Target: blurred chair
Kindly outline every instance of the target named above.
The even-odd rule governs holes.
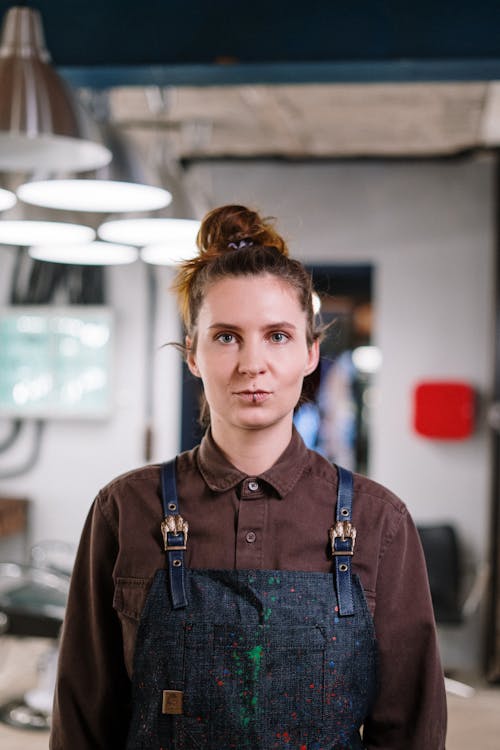
[[[38,664],[38,681],[34,689],[28,691],[20,698],[10,700],[0,707],[0,720],[12,726],[35,729],[45,729],[49,727],[55,681],[58,650],[56,645],[64,615],[69,587],[70,574],[74,558],[75,550],[73,546],[60,542],[48,541],[35,545],[30,552],[31,563],[27,565],[6,562],[0,564],[0,627],[3,634],[21,637],[40,637],[54,639],[54,644],[41,657]]]
[[[486,592],[489,570],[487,563],[478,566],[474,573],[472,584],[468,583],[468,592],[465,594],[466,576],[463,550],[454,527],[449,524],[417,526],[423,548],[427,569],[434,612],[437,625],[461,626],[477,612]],[[449,691],[466,697],[474,692],[472,688],[462,683],[446,678],[446,684]]]
[[[462,566],[458,541],[454,527],[450,525],[438,525],[434,526],[419,526],[418,530],[425,557],[432,599],[436,623],[459,624],[463,621],[462,606],[460,602],[460,592],[462,585]]]

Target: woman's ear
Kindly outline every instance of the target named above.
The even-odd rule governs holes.
[[[305,377],[306,376],[312,373],[316,368],[318,364],[319,360],[319,340],[315,340],[311,346],[308,350],[308,357],[304,373]]]
[[[192,374],[196,377],[201,377],[199,370],[196,363],[196,359],[194,351],[192,339],[188,336],[185,337],[186,357],[186,362],[189,369]]]

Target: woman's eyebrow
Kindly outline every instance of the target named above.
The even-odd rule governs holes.
[[[287,321],[280,321],[276,322],[267,323],[261,327],[264,330],[285,328],[289,329],[296,330],[296,326],[292,323]],[[208,330],[222,328],[229,329],[237,331],[241,331],[242,327],[236,324],[227,322],[216,322],[208,326]]]
[[[239,326],[233,323],[223,322],[216,322],[208,326],[208,329],[216,329],[221,328],[235,330],[242,330]]]

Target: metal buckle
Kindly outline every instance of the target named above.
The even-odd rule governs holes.
[[[163,538],[165,551],[179,551],[186,550],[189,525],[180,515],[176,514],[177,515],[169,515],[165,517],[161,524],[161,530]],[[184,544],[174,545],[169,545],[168,540],[168,534],[175,536],[183,535]]]
[[[354,552],[356,536],[357,533],[355,528],[350,521],[337,521],[334,526],[331,527],[329,531],[329,535],[331,543],[332,556],[352,556]],[[340,539],[342,542],[351,541],[351,546],[350,550],[335,550],[335,543],[336,539]]]

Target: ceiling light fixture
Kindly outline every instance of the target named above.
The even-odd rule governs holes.
[[[183,253],[192,249],[194,255],[196,251],[196,236],[200,226],[200,221],[185,219],[162,218],[130,219],[114,220],[103,223],[98,229],[98,234],[101,239],[113,242],[120,242],[141,247],[149,245],[160,245],[170,249],[179,248],[179,252]]]
[[[11,172],[31,172],[43,170],[49,173],[64,171],[86,171],[98,168],[108,163],[112,157],[110,151],[98,142],[98,132],[69,88],[50,64],[50,55],[46,48],[40,13],[33,8],[13,7],[5,14],[0,41],[0,170]]]
[[[30,246],[36,244],[58,244],[65,243],[78,244],[91,242],[95,237],[95,232],[91,227],[67,222],[36,221],[22,220],[1,220],[0,225],[0,244],[18,246]]]
[[[171,202],[172,196],[167,190],[149,185],[127,182],[107,180],[84,179],[57,180],[37,181],[25,183],[18,188],[17,195],[22,201],[35,205],[47,208],[78,211],[99,212],[127,212],[156,210],[166,206]]]
[[[8,209],[15,205],[16,202],[16,198],[15,194],[8,190],[0,188],[0,212]]]
[[[172,245],[165,244],[154,244],[146,246],[140,250],[140,257],[145,262],[154,265],[175,265],[196,256],[198,251],[196,245],[192,242],[188,242],[183,247],[182,243],[172,243]]]
[[[29,250],[29,256],[36,260],[57,263],[100,266],[109,265],[130,264],[138,259],[138,250],[130,246],[97,241],[86,244],[66,244],[33,246]]]
[[[98,125],[102,140],[109,149],[113,158],[109,164],[87,176],[79,178],[30,181],[20,186],[17,191],[18,197],[24,202],[46,208],[97,213],[108,213],[115,212],[128,213],[157,210],[165,207],[172,202],[172,194],[158,185],[157,174],[148,168],[133,142],[115,126],[108,122],[100,121]],[[92,100],[96,109],[98,104],[106,105],[107,101],[102,94]]]

